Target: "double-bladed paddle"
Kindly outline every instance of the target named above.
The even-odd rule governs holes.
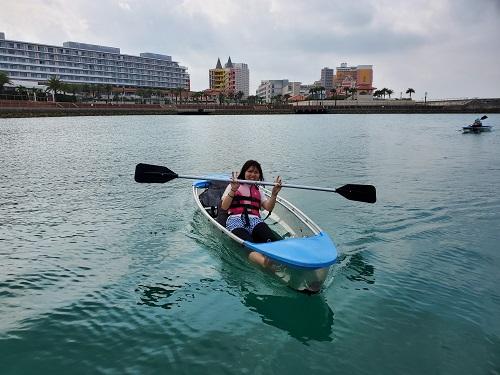
[[[480,120],[484,120],[488,118],[488,116],[484,115],[480,118]],[[474,124],[474,123],[470,125],[468,126],[473,126]]]
[[[168,168],[164,166],[159,166],[140,163],[136,165],[135,176],[135,181],[141,183],[164,183],[177,178],[200,180],[205,180],[226,182],[231,183],[231,178],[221,178],[202,176],[180,175],[172,171]],[[310,190],[333,192],[337,193],[350,200],[369,203],[376,203],[376,188],[372,185],[347,184],[335,189],[310,186],[286,184],[281,184],[282,187]],[[277,184],[263,181],[243,180],[235,180],[240,183],[268,186],[274,186]]]

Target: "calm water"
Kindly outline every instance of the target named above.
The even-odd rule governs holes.
[[[12,119],[0,121],[0,374],[235,374],[439,374],[500,374],[500,115],[491,114],[485,124],[497,126],[493,133],[462,135],[457,129],[473,120],[475,115],[366,115],[162,117],[155,116]],[[341,255],[322,294],[313,296],[301,295],[238,256],[239,248],[220,238],[196,211],[188,180],[175,180],[163,185],[139,185],[132,180],[136,162],[166,165],[181,175],[236,171],[249,157],[261,160],[267,180],[281,174],[285,183],[334,187],[349,183],[371,183],[378,188],[378,203],[372,205],[349,201],[336,194],[283,189],[281,194],[307,213],[335,240]]]

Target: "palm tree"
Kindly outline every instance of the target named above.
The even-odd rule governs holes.
[[[6,72],[0,71],[0,94],[3,90],[4,85],[9,84],[11,84],[11,82],[9,77]]]
[[[145,97],[146,93],[145,94],[145,89],[141,88],[138,88],[135,94],[140,98],[140,104],[144,104]]]
[[[182,87],[178,87],[174,89],[174,92],[176,104],[177,104],[177,98],[179,98],[179,104],[182,104],[182,96],[184,89]]]
[[[317,91],[317,87],[313,87],[309,89],[309,93],[311,94],[311,98],[314,99],[315,99]]]
[[[76,94],[80,89],[79,84],[71,83],[65,83],[63,86],[63,91],[67,93],[72,93],[74,99],[72,100],[76,101]]]
[[[204,97],[205,99],[205,104],[207,105],[208,103],[209,95],[207,90],[205,90],[201,92],[202,94],[201,99],[202,97],[202,102]]]
[[[256,104],[258,100],[258,97],[253,95],[249,95],[246,100],[247,103],[250,104]]]
[[[332,94],[333,99],[334,97],[334,106],[336,107],[337,96],[336,93],[337,95],[337,90],[336,88],[332,88],[330,91]]]
[[[237,102],[238,103],[239,103],[245,94],[243,93],[245,92],[239,91],[235,94],[235,98]]]
[[[82,95],[85,99],[89,99],[88,98],[91,92],[91,88],[89,84],[82,84],[80,87],[80,91]]]
[[[411,101],[411,97],[412,93],[415,93],[415,90],[412,88],[408,88],[406,92],[407,95],[408,93]]]
[[[225,96],[221,91],[218,96],[219,100],[219,105],[222,105],[223,104],[225,99]]]
[[[27,88],[21,85],[18,85],[15,89],[15,90],[19,95],[21,100],[28,99],[29,99],[28,94]]]
[[[321,86],[319,86],[317,87],[317,91],[319,94],[319,99],[324,99],[325,87]]]
[[[56,96],[58,92],[58,91],[62,90],[63,84],[63,82],[56,76],[52,76],[47,82],[47,89],[48,91],[52,91],[53,95],[53,102],[57,101],[56,100]]]
[[[113,86],[110,84],[105,84],[104,87],[105,92],[107,96],[106,101],[107,104],[109,99],[110,100],[112,93]]]
[[[38,97],[38,100],[45,100],[43,96],[47,94],[41,89],[39,88],[33,88],[32,91],[33,95],[33,99],[36,103]]]
[[[203,91],[199,91],[201,92],[194,92],[192,96],[193,99],[197,104],[201,98],[202,100],[203,95],[204,95]]]
[[[387,89],[386,92],[389,97],[390,100],[391,95],[395,92],[391,89]]]

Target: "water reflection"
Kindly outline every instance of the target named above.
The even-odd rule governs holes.
[[[170,309],[176,306],[183,300],[178,298],[172,301],[170,297],[179,289],[182,288],[182,285],[178,285],[168,282],[170,283],[157,283],[157,285],[145,285],[141,284],[136,288],[135,292],[139,294],[140,301],[136,303],[139,305],[147,305],[153,307],[160,307],[166,309]],[[168,281],[172,281],[170,279],[166,278]]]
[[[213,253],[221,260],[219,271],[226,284],[225,291],[232,295],[238,295],[245,306],[259,315],[263,323],[287,332],[290,336],[305,344],[311,341],[332,341],[334,314],[322,294],[309,295],[297,293],[295,283],[302,283],[312,276],[308,270],[284,269],[290,277],[285,286],[284,281],[278,277],[270,277],[271,275],[248,262],[244,249],[240,249],[230,240],[216,231],[212,227],[200,213],[196,211],[188,235]]]
[[[370,285],[375,283],[375,275],[374,277],[375,268],[371,265],[366,262],[363,257],[361,253],[355,253],[351,255],[345,255],[340,257],[339,263],[344,265],[344,267],[341,266],[341,273],[350,281],[357,282],[361,282]],[[362,289],[368,289],[366,286]]]
[[[311,340],[320,341],[332,341],[332,330],[334,314],[322,296],[318,295],[309,297],[302,295],[285,296],[265,295],[259,295],[252,293],[248,293],[243,296],[242,302],[253,311],[257,312],[264,323],[288,332],[289,335],[306,344]]]

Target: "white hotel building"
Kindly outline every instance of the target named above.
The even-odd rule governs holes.
[[[288,88],[289,83],[289,79],[284,79],[280,80],[263,80],[260,84],[256,91],[256,95],[261,98],[267,103],[272,103],[272,98],[278,95],[283,95],[284,90]]]
[[[171,56],[152,53],[142,53],[138,56],[121,54],[119,48],[72,42],[64,42],[63,47],[30,42],[10,40],[6,39],[4,33],[0,32],[0,71],[5,71],[11,80],[35,83],[45,81],[52,77],[56,76],[64,82],[86,84],[108,84],[116,87],[139,88],[159,88],[163,89],[176,88],[190,89],[190,79],[187,68],[172,60]]]

